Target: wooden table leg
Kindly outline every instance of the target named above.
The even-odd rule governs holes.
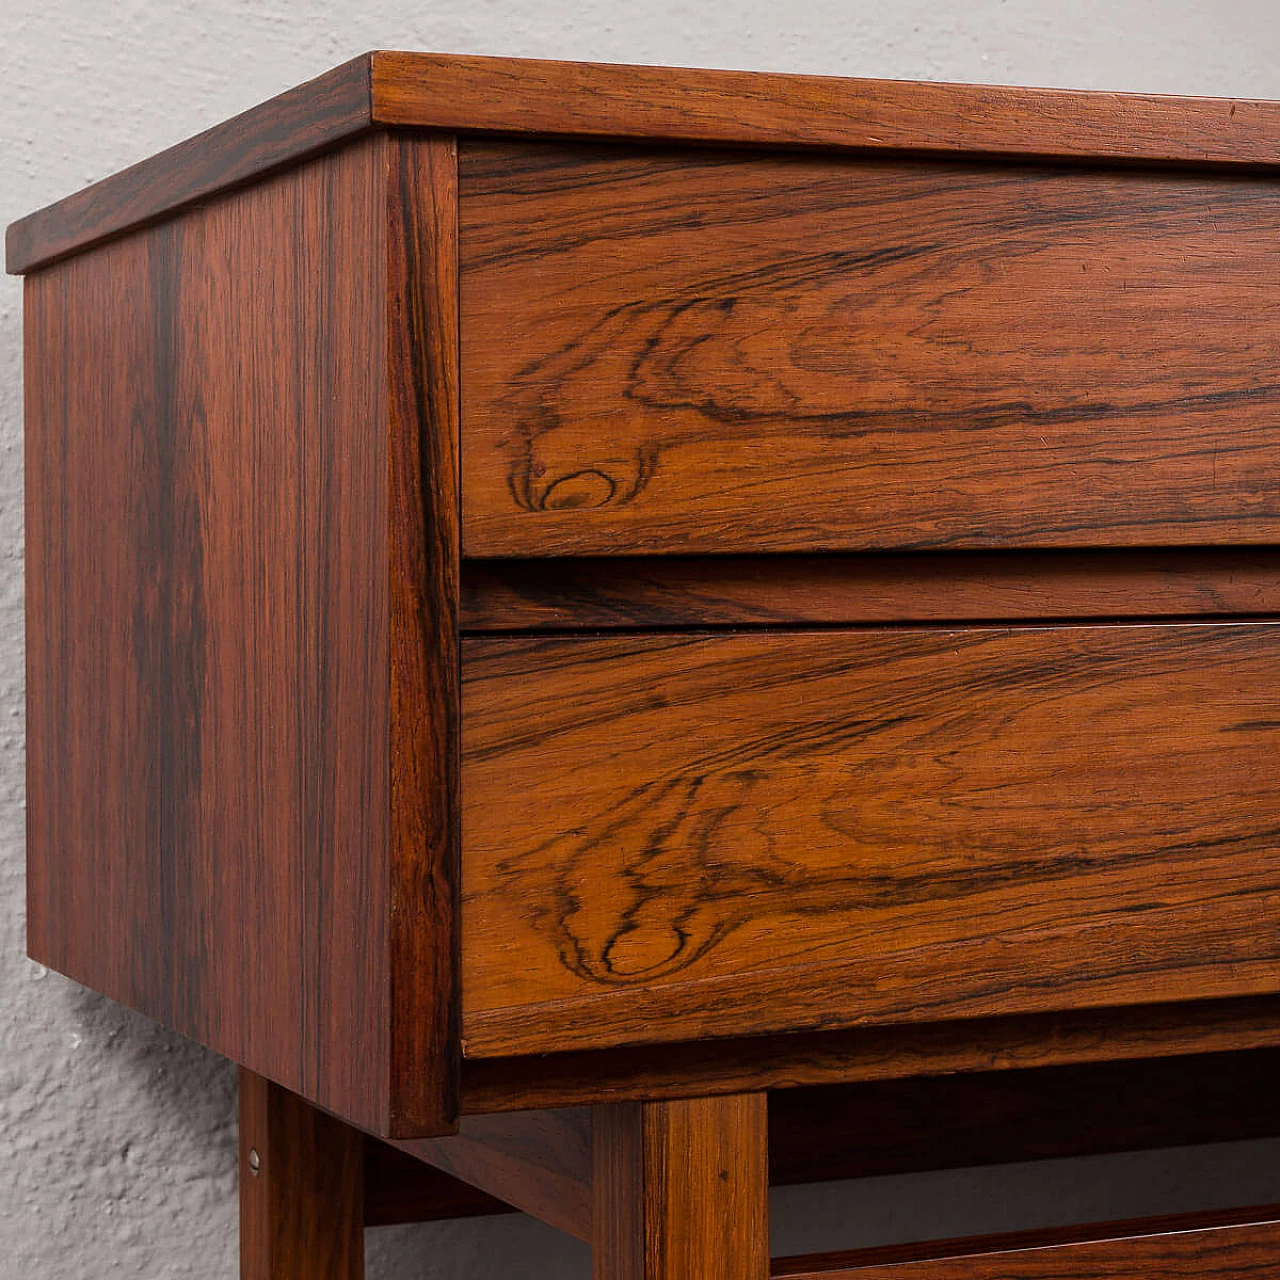
[[[627,1103],[596,1108],[593,1118],[593,1280],[765,1280],[769,1274],[767,1136],[766,1096],[762,1093],[667,1102]]]
[[[242,1280],[363,1280],[363,1137],[358,1131],[318,1110],[286,1090],[242,1069],[240,1073],[240,1216]]]

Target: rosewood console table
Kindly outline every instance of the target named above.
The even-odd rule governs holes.
[[[34,957],[241,1063],[243,1274],[280,1280],[360,1275],[364,1223],[522,1209],[593,1242],[599,1280],[915,1279],[1280,1274],[1280,1206],[769,1263],[766,1190],[774,1182],[1280,1133],[1280,293],[1280,105],[374,53],[10,227],[8,269],[26,274],[29,947]]]

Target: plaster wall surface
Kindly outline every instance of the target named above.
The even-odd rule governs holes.
[[[455,0],[78,0],[4,0],[0,13],[0,225],[369,48],[382,47],[858,75],[1280,98],[1280,5],[1271,0],[838,0]],[[231,1072],[216,1058],[31,963],[24,955],[23,860],[20,286],[0,281],[0,1280],[109,1280],[116,1277],[228,1280],[236,1274],[234,1089]],[[817,1189],[790,1189],[775,1196],[775,1245],[784,1252],[1280,1198],[1280,1142],[1260,1142],[1017,1168],[896,1178]],[[370,1232],[370,1280],[586,1279],[590,1271],[584,1247],[526,1219],[493,1220]]]

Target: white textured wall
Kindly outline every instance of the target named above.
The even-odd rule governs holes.
[[[368,48],[385,47],[896,77],[1280,97],[1280,4],[1275,0],[942,0],[666,0],[594,0],[429,0],[5,0],[0,21],[0,224],[30,211]],[[53,1280],[130,1276],[223,1280],[236,1272],[233,1094],[230,1072],[209,1056],[25,960],[23,944],[20,286],[0,283],[0,1279]],[[1280,1196],[1280,1143],[1257,1143],[1147,1156],[1056,1163],[1047,1168],[885,1179],[861,1187],[785,1191],[775,1198],[775,1242],[788,1251],[943,1233]],[[370,1280],[423,1278],[577,1280],[588,1275],[583,1248],[536,1223],[511,1219],[371,1233]]]

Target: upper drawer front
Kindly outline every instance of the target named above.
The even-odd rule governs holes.
[[[1280,542],[1280,187],[1272,180],[1198,175],[472,142],[461,153],[461,299],[464,552],[473,556],[942,547],[1214,544]]]
[[[466,639],[463,649],[463,1032],[471,1055],[536,1052],[626,1043],[1280,992],[1280,625],[1206,624],[519,639]]]

